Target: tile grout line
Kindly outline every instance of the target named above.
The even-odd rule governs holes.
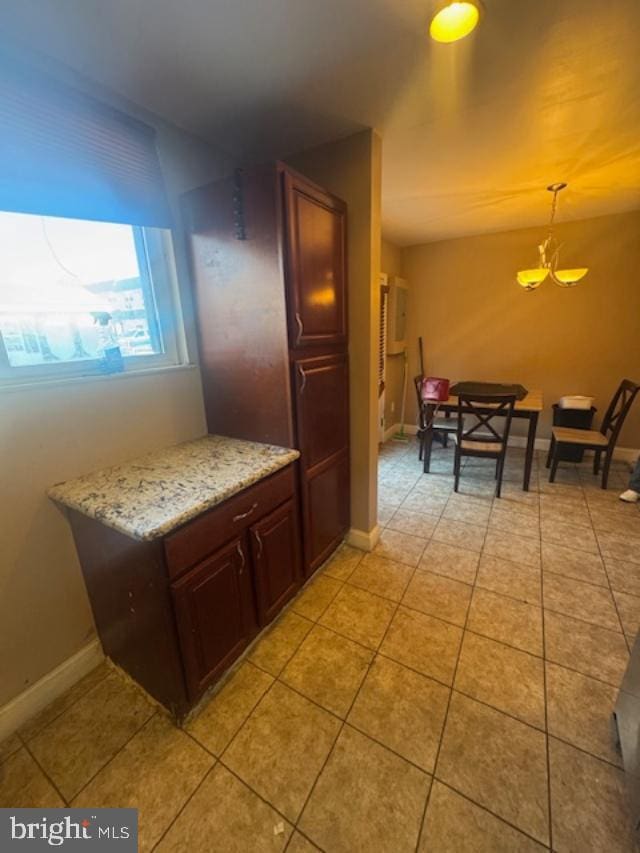
[[[464,581],[460,581],[447,575],[443,575],[439,573],[410,566],[402,562],[403,567],[414,569],[416,572],[433,574],[468,586],[472,589],[476,588],[484,592],[488,592],[492,595],[505,598],[534,607],[542,611],[543,607],[542,602],[538,604],[522,598],[517,598],[501,592],[497,592],[493,590],[478,584],[477,579],[478,570],[476,570],[476,579],[473,585]],[[459,623],[455,623],[429,612],[424,611],[400,601],[383,596],[378,593],[371,592],[350,582],[350,575],[341,584],[348,585],[365,591],[374,596],[410,611],[424,615],[456,628],[461,629],[462,627]],[[493,641],[516,651],[522,652],[538,659],[544,661],[543,655],[537,654],[529,649],[525,649],[507,642],[503,639],[497,639],[473,628],[467,627],[465,630],[473,634]],[[621,637],[623,633],[614,629],[590,622],[570,614],[550,608],[546,608],[550,612],[568,618],[573,619],[581,624],[602,630]],[[569,666],[565,663],[549,659],[551,663],[609,686],[618,687],[618,684],[614,684],[600,677]],[[344,634],[332,627],[325,625],[318,621],[312,620],[307,617],[301,617],[306,619],[314,624],[324,628],[341,637],[359,645],[364,649],[372,649],[359,641]],[[515,566],[526,569],[533,568],[514,561],[506,560]],[[275,677],[272,673],[262,667],[253,661],[249,661],[266,673]],[[387,654],[383,652],[377,651],[381,656],[398,662]],[[433,676],[426,676],[435,679],[438,683],[445,684]],[[578,579],[561,576],[568,580],[576,580]],[[408,669],[414,669],[403,663]],[[424,674],[416,670],[412,670],[420,674]],[[387,560],[390,562],[399,562],[397,561]],[[477,554],[479,552],[470,552]],[[386,560],[389,558],[380,558]],[[603,589],[605,587],[596,587]],[[558,573],[550,573],[555,575]],[[332,576],[328,576],[337,579]],[[299,615],[296,611],[296,615]]]
[[[629,652],[630,654],[632,649],[626,634],[616,598],[610,580],[605,558],[603,554],[598,536],[596,536],[596,539],[598,550],[603,566],[604,573],[607,581],[609,592],[623,636]],[[591,508],[589,505],[588,510],[593,526],[593,518]]]
[[[426,817],[433,788],[433,781],[436,777],[440,755],[444,738],[451,705],[460,657],[464,640],[464,635],[468,621],[473,597],[473,591],[477,577],[479,562],[478,564],[471,593],[467,605],[464,626],[460,637],[456,659],[452,675],[451,686],[448,698],[435,757],[431,776],[432,780],[424,807],[414,853],[418,853],[420,844],[424,831]]]
[[[163,713],[162,709],[157,705],[150,716],[123,742],[119,748],[90,778],[74,795],[68,802],[70,803],[85,790],[88,786],[126,747],[147,725],[155,717],[159,714]]]
[[[459,796],[475,805],[477,807],[486,812],[499,821],[510,827],[520,834],[530,839],[546,850],[553,849],[548,845],[543,844],[540,840],[497,813],[488,807],[470,797],[468,794],[462,792],[450,783],[438,777],[434,776],[434,780],[438,781],[438,783],[448,788]]]
[[[547,789],[547,803],[548,833],[549,847],[553,850],[553,821],[551,783],[551,770],[550,753],[548,707],[547,664],[545,622],[544,589],[544,564],[542,558],[542,546],[541,548],[541,570],[540,574],[541,592],[541,619],[543,664],[542,662],[543,678],[544,714],[544,719],[545,733],[544,731],[545,745],[546,771],[547,775],[546,785]],[[542,544],[542,523],[541,525],[541,546]]]
[[[394,619],[400,605],[398,601],[390,618],[386,628],[376,648],[351,702],[332,745],[317,775],[295,823],[296,830],[300,822],[317,786],[319,780],[331,757],[334,753],[337,742],[345,727],[349,716],[360,694],[361,690],[378,655],[378,651],[384,642],[390,627]],[[405,587],[405,592],[415,573],[415,568]],[[431,775],[422,770],[428,778]]]
[[[70,801],[63,794],[56,783],[31,750],[27,742],[23,742],[23,747],[39,769],[43,775],[58,795],[65,806],[69,807]]]
[[[29,719],[15,732],[25,744],[29,741],[37,737],[45,731],[57,720],[80,701],[92,693],[108,676],[113,671],[104,661],[96,666],[94,670],[101,666],[105,666],[107,670],[99,681],[80,694],[76,699],[63,709],[38,730],[31,737],[27,738],[20,734],[20,728],[24,728],[30,721],[34,719],[49,706],[45,706],[41,711],[35,714]],[[80,682],[77,682],[68,689],[71,690]],[[52,700],[52,704],[57,700]],[[91,674],[92,671],[86,675]]]
[[[157,841],[153,846],[152,851],[157,849],[157,848],[162,842],[171,828],[175,823],[191,801],[197,792],[202,786],[206,780],[212,773],[219,762],[220,761],[216,758],[211,766],[189,796],[187,798],[182,806],[178,811],[173,819],[166,828]]]

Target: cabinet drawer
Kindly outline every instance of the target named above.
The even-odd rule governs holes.
[[[202,560],[218,548],[291,496],[294,492],[294,465],[288,467],[251,486],[187,524],[165,538],[165,552],[169,576],[173,577]]]

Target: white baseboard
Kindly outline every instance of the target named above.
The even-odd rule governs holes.
[[[380,526],[377,524],[371,531],[367,532],[355,528],[351,528],[348,533],[346,539],[347,544],[365,551],[372,551],[379,539],[380,535]]]
[[[634,463],[640,456],[640,449],[621,447],[617,447],[614,451],[614,459]],[[519,436],[511,435],[508,443],[510,447],[526,448],[527,436]],[[550,439],[546,438],[536,438],[534,448],[539,451],[547,452],[549,448]],[[400,425],[398,422],[385,431],[385,443],[396,433],[400,431]],[[404,430],[405,434],[410,435],[415,435],[418,428],[414,425],[405,425]]]
[[[104,654],[99,639],[95,639],[13,699],[0,708],[0,742],[12,734],[28,720],[65,692],[104,660]]]

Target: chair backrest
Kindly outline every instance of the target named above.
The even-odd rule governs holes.
[[[459,394],[458,399],[458,441],[497,442],[506,446],[508,438],[516,399],[516,395],[495,395]],[[482,429],[487,430],[484,434],[477,431]],[[503,419],[497,424],[496,419]]]
[[[600,430],[600,432],[608,438],[609,443],[615,445],[621,429],[637,394],[640,389],[640,385],[626,379],[624,379],[616,391],[604,416]]]
[[[421,374],[413,377],[417,400],[419,423],[420,428],[424,429],[426,425],[425,416],[422,398],[422,387],[424,379],[423,375]]]

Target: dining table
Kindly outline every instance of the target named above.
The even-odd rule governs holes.
[[[527,391],[525,396],[521,400],[516,400],[512,417],[528,421],[523,482],[523,491],[529,491],[534,452],[537,427],[540,413],[543,409],[543,395],[541,390],[536,389]],[[436,414],[443,413],[447,416],[458,413],[458,396],[450,394],[446,401],[436,402],[423,400],[425,419],[427,426],[424,440],[423,469],[426,474],[430,472],[431,453],[434,433],[438,429],[432,425]],[[489,404],[484,407],[474,402],[474,408],[483,414],[489,414],[494,404]]]

